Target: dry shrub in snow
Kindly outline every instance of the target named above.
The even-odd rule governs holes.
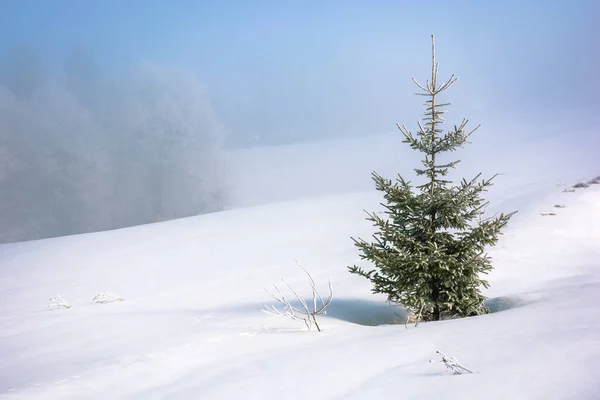
[[[262,311],[268,314],[296,320],[303,320],[308,330],[311,330],[313,323],[319,332],[321,329],[317,321],[316,316],[326,314],[326,309],[332,301],[333,297],[331,282],[328,279],[329,295],[325,301],[316,288],[316,285],[310,273],[300,265],[307,275],[312,291],[312,308],[307,304],[306,300],[283,279],[282,281],[296,297],[302,308],[293,307],[276,285],[273,285],[275,293],[269,291],[265,289],[275,300],[283,305],[283,310],[279,310],[274,306],[266,306]]]

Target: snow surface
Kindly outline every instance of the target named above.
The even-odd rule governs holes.
[[[495,312],[485,316],[404,327],[405,315],[400,307],[388,307],[383,296],[372,295],[370,282],[348,273],[346,266],[360,261],[350,236],[368,237],[372,231],[362,209],[378,210],[381,197],[357,184],[355,193],[341,193],[349,184],[332,188],[338,194],[323,195],[331,176],[312,179],[314,197],[290,201],[308,181],[276,181],[300,169],[303,148],[289,149],[287,168],[273,168],[267,160],[268,150],[245,152],[246,159],[263,159],[263,168],[284,190],[277,203],[267,204],[258,193],[238,200],[258,206],[114,231],[0,246],[0,399],[462,399],[600,399],[600,184],[565,194],[555,184],[557,178],[575,179],[599,172],[589,165],[590,153],[565,156],[527,170],[513,162],[541,144],[521,145],[510,164],[503,165],[511,173],[498,179],[497,188],[489,193],[493,211],[520,209],[497,246],[490,251],[496,268],[490,276],[489,304]],[[274,303],[263,290],[284,278],[305,296],[311,293],[296,259],[304,265],[325,293],[327,277],[332,281],[335,297],[327,315],[319,320],[324,332],[307,331],[302,322],[280,319],[261,312],[262,305]],[[477,372],[471,375],[450,375],[443,365],[428,362],[439,358],[434,351],[441,350]],[[362,146],[354,141],[336,155],[329,148],[303,162],[305,166],[327,156],[349,165],[346,156]],[[124,297],[124,301],[100,304],[91,301],[97,293],[107,291]],[[49,298],[58,294],[73,306],[68,309],[48,310]],[[371,169],[394,167],[392,150],[374,164],[360,164]],[[473,171],[496,168],[493,156],[470,167]],[[245,185],[258,183],[257,171],[248,174]],[[546,142],[546,150],[556,148],[554,139]],[[317,174],[319,169],[313,165],[305,176]],[[355,166],[351,173],[363,174],[365,170]],[[556,216],[541,216],[542,212],[555,212]]]

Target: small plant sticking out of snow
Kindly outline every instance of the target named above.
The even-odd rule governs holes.
[[[473,371],[465,367],[459,363],[457,359],[453,357],[449,357],[439,350],[435,352],[443,358],[439,361],[430,360],[431,363],[444,363],[447,368],[451,370],[455,374],[469,374],[473,373]]]
[[[543,216],[556,216],[556,214],[552,212],[544,212],[540,214]]]
[[[417,327],[419,322],[419,320],[417,316],[412,312],[411,312],[407,314],[407,315],[405,323],[405,328],[408,329],[408,324],[411,323],[415,323],[415,327]]]
[[[306,300],[286,282],[283,278],[282,281],[296,297],[303,309],[292,306],[275,284],[274,286],[275,294],[265,289],[275,300],[283,305],[283,310],[279,310],[274,306],[266,306],[262,311],[268,314],[296,320],[302,320],[310,331],[313,323],[319,332],[321,329],[315,316],[327,314],[325,309],[332,303],[333,295],[331,283],[328,279],[329,295],[325,301],[316,288],[314,280],[308,271],[298,263],[307,275],[312,291],[312,308],[307,304]]]
[[[573,185],[573,188],[586,188],[590,186],[588,183],[580,182]]]
[[[595,185],[600,184],[600,176],[596,176],[595,178],[590,179],[586,181],[581,181],[575,184],[570,188],[565,185],[561,182],[559,181],[558,185],[564,188],[563,192],[575,192],[575,189],[583,188],[587,188],[591,186],[591,185]]]
[[[54,308],[58,309],[63,308],[71,308],[71,304],[67,303],[60,295],[56,295],[55,297],[51,297],[50,299],[51,303],[47,307],[51,309]]]
[[[563,183],[563,182],[559,180],[557,184],[557,186],[559,186],[563,188],[563,192],[575,192],[575,190],[574,188],[570,188]]]
[[[559,204],[555,204],[554,207],[557,208],[566,208],[566,205]]]
[[[408,324],[411,323],[415,323],[414,327],[418,327],[418,326],[420,322],[422,310],[424,305],[422,305],[417,315],[413,312],[409,311],[408,312],[405,323],[405,328],[408,329]]]
[[[101,292],[96,295],[92,300],[93,302],[101,304],[106,303],[118,301],[124,301],[124,298],[113,293],[107,292]]]

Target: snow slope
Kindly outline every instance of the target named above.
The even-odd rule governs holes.
[[[377,210],[380,199],[378,193],[358,191],[263,205],[122,230],[0,246],[0,399],[441,399],[600,399],[600,218],[600,184],[566,194],[554,185],[557,176],[532,173],[511,174],[498,180],[498,187],[511,188],[490,192],[493,210],[521,210],[492,254],[496,268],[490,277],[490,306],[497,312],[481,317],[431,323],[405,329],[402,309],[386,305],[383,297],[370,294],[370,282],[348,273],[345,266],[359,261],[350,236],[366,237],[372,232],[362,210]],[[302,322],[280,319],[260,312],[262,305],[273,303],[263,290],[283,277],[302,293],[308,294],[304,275],[294,262],[296,258],[310,271],[324,292],[329,277],[336,295],[328,316],[320,318],[324,332],[307,332]],[[441,364],[429,363],[439,348],[478,373],[459,376],[449,375]],[[90,299],[100,291],[112,291],[126,298],[123,302],[96,305]],[[47,310],[48,298],[59,293],[73,305],[71,309]],[[582,173],[583,164],[562,173],[570,177]],[[248,198],[248,203],[264,203],[266,199]],[[556,212],[556,216],[540,216],[541,212]]]

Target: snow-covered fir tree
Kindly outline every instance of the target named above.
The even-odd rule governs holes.
[[[373,292],[386,294],[390,302],[399,303],[425,321],[477,315],[487,313],[481,289],[489,284],[481,277],[493,268],[485,249],[496,244],[502,229],[514,213],[502,214],[484,218],[487,202],[480,196],[491,184],[495,176],[488,179],[480,179],[481,173],[469,181],[464,179],[456,185],[446,177],[459,161],[440,162],[442,154],[462,148],[469,137],[478,127],[468,132],[466,128],[467,120],[445,133],[442,129],[444,110],[449,104],[438,103],[438,95],[452,86],[458,80],[454,75],[442,83],[438,83],[438,64],[435,58],[435,40],[432,34],[432,51],[431,78],[423,86],[413,79],[422,92],[417,94],[427,97],[424,121],[418,123],[418,131],[414,134],[404,126],[398,126],[404,136],[404,142],[423,154],[422,168],[415,169],[417,176],[425,178],[422,184],[415,186],[400,175],[393,181],[373,172],[373,178],[377,190],[383,192],[385,212],[380,215],[369,212],[367,218],[377,229],[372,242],[353,238],[362,259],[370,261],[374,268],[368,271],[356,265],[349,267],[350,272],[368,278],[373,284]]]

